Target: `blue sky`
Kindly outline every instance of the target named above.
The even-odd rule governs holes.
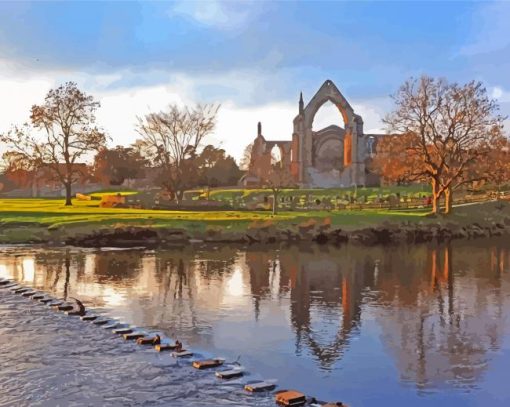
[[[98,118],[114,140],[112,144],[132,142],[137,136],[133,127],[136,116],[161,108],[169,103],[220,102],[222,107],[215,139],[234,155],[239,156],[243,148],[254,136],[257,121],[262,119],[266,138],[291,139],[291,120],[296,113],[299,91],[303,91],[306,102],[326,79],[332,79],[365,120],[366,131],[382,129],[381,118],[392,108],[389,97],[405,79],[425,73],[463,83],[472,79],[484,81],[491,95],[499,99],[504,114],[510,114],[510,2],[383,2],[319,2],[272,2],[237,1],[117,2],[0,2],[0,106],[4,112],[0,117],[0,131],[6,130],[10,123],[26,119],[30,105],[40,102],[49,88],[67,80],[75,80],[82,88],[96,96],[104,104]],[[336,120],[336,112],[325,110],[323,121]]]

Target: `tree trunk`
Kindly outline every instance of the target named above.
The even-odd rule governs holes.
[[[444,213],[446,214],[450,214],[452,210],[453,202],[453,192],[451,188],[447,188],[445,191],[445,209]]]
[[[72,194],[72,185],[70,182],[66,182],[65,184],[65,188],[66,196],[65,206],[72,206],[72,200],[71,202]]]
[[[277,212],[277,200],[278,192],[275,190],[273,190],[273,198],[272,213],[274,216]]]
[[[435,179],[432,179],[431,183],[432,189],[432,211],[434,214],[438,214],[439,210],[439,199],[440,199],[438,183]]]
[[[175,196],[175,198],[177,205],[180,205],[183,199],[183,197],[184,191],[176,191]]]

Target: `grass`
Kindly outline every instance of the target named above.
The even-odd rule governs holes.
[[[476,222],[490,222],[510,216],[510,204],[491,202],[454,209],[454,214],[445,218],[429,218],[427,209],[409,210],[392,210],[376,209],[372,210],[298,211],[283,211],[273,216],[270,212],[254,211],[181,211],[117,208],[101,208],[98,201],[85,201],[73,200],[73,206],[64,206],[64,199],[0,199],[0,243],[19,243],[35,241],[47,241],[79,233],[88,233],[100,229],[127,225],[160,228],[183,228],[192,236],[200,238],[209,230],[218,230],[225,232],[241,234],[250,228],[259,225],[269,224],[278,228],[288,228],[296,230],[298,226],[313,219],[318,223],[329,222],[333,227],[348,230],[353,230],[380,225],[386,222],[397,224],[404,222],[454,222],[462,224]],[[499,209],[498,205],[503,205],[504,209]]]
[[[250,222],[271,220],[275,223],[291,224],[311,218],[321,219],[330,216],[333,225],[353,227],[391,219],[397,220],[401,219],[422,218],[427,211],[394,211],[380,210],[348,211],[333,211],[281,212],[274,216],[270,212],[252,211],[175,211],[121,208],[100,208],[97,202],[73,200],[73,206],[64,206],[64,200],[46,199],[0,199],[0,220],[6,227],[10,224],[30,223],[51,228],[57,228],[62,226],[97,225],[110,225],[122,223],[142,225],[150,225],[156,227],[179,226],[187,227],[191,224],[228,226],[236,229],[244,227]]]

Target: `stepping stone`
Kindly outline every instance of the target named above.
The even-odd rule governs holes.
[[[223,379],[228,379],[240,377],[244,375],[244,367],[240,366],[236,367],[233,367],[233,368],[215,372],[216,377]]]
[[[310,401],[309,399],[307,406],[314,407],[348,407],[347,404],[340,402],[329,402],[319,401],[314,398],[313,397]]]
[[[44,304],[48,304],[47,305],[52,302],[56,300],[55,299],[50,297],[47,297],[40,299],[39,302]]]
[[[93,321],[99,318],[99,317],[100,316],[91,314],[89,315],[85,315],[80,318],[81,320],[86,321]]]
[[[81,311],[79,310],[73,310],[75,309],[69,311],[65,311],[65,314],[69,316],[81,316],[83,315]]]
[[[12,289],[10,290],[17,294],[21,294],[25,292],[30,291],[30,289],[25,287],[21,287],[16,289]]]
[[[182,358],[189,357],[193,356],[193,353],[190,351],[188,351],[184,349],[178,352],[174,352],[170,355],[175,358]]]
[[[217,359],[210,359],[198,361],[193,361],[192,366],[197,369],[205,369],[218,367],[223,365],[225,359],[219,358],[215,358]]]
[[[171,342],[168,340],[162,340],[160,344],[155,345],[155,350],[159,352],[166,351],[172,351],[176,349],[177,345],[175,342]]]
[[[123,334],[123,338],[126,340],[136,340],[140,338],[143,338],[146,334],[146,332],[138,331],[134,331],[136,332],[127,333]]]
[[[154,334],[151,334],[147,335],[142,338],[138,338],[136,342],[140,345],[157,345],[159,344],[154,342],[158,341],[161,342],[161,338],[160,335]]]
[[[57,309],[60,311],[72,311],[74,309],[73,305],[66,303],[63,304],[58,306]]]
[[[103,326],[103,329],[108,330],[110,330],[127,328],[130,326],[127,324],[121,323],[117,321],[113,321],[112,323]]]
[[[19,286],[15,283],[11,283],[6,285],[0,286],[0,289],[9,289]]]
[[[100,318],[93,321],[91,322],[95,325],[105,325],[111,322],[109,319],[104,318]]]
[[[125,328],[115,329],[112,331],[114,335],[115,334],[122,335],[132,333],[133,331],[133,329],[128,327]]]
[[[63,304],[64,304],[64,302],[59,300],[52,300],[52,301],[47,303],[48,306],[51,307],[57,307]]]
[[[276,404],[286,406],[303,406],[306,402],[306,396],[302,393],[295,390],[284,390],[276,393],[275,398]]]
[[[255,382],[251,382],[246,384],[244,387],[245,390],[251,392],[257,392],[270,391],[275,389],[276,388],[276,384],[272,382],[266,381],[257,381]]]
[[[36,300],[40,300],[44,298],[45,298],[45,294],[43,293],[37,293],[31,297],[33,298],[31,299]]]
[[[25,297],[30,297],[35,295],[37,293],[34,291],[29,291],[22,293],[22,296]]]
[[[9,284],[13,282],[9,280],[1,280],[0,282],[0,286],[8,285]]]

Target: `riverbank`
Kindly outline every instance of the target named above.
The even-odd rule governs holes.
[[[432,216],[425,210],[392,210],[281,212],[274,216],[268,212],[228,211],[212,211],[204,212],[98,208],[90,204],[77,201],[74,207],[65,207],[61,200],[14,199],[0,201],[0,244],[45,244],[58,245],[67,244],[87,247],[110,246],[163,246],[199,242],[248,244],[255,243],[301,242],[312,241],[336,244],[350,242],[369,245],[405,242],[409,243],[510,235],[510,202],[496,201],[458,207],[451,216]]]

